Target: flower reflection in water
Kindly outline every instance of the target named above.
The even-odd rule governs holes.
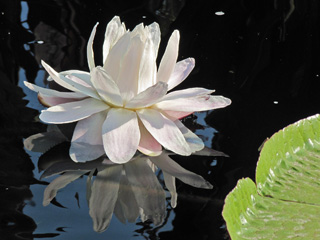
[[[106,230],[110,223],[113,213],[122,222],[135,222],[139,216],[142,221],[150,220],[156,225],[160,224],[164,221],[166,213],[166,194],[156,175],[156,170],[161,168],[163,175],[165,185],[171,195],[171,206],[175,208],[177,201],[177,196],[175,182],[175,178],[179,179],[183,182],[195,187],[209,189],[213,186],[200,176],[185,169],[170,158],[174,153],[165,150],[158,156],[151,157],[141,154],[137,154],[129,162],[122,164],[116,164],[105,157],[101,157],[95,160],[82,163],[75,163],[68,155],[57,157],[43,158],[39,160],[39,170],[45,170],[40,178],[45,178],[56,175],[63,174],[51,182],[45,189],[43,203],[44,206],[48,205],[55,197],[59,189],[63,188],[70,183],[88,173],[87,182],[87,199],[89,207],[89,213],[93,220],[93,226],[95,231],[100,232]],[[49,148],[53,149],[66,140],[71,140],[63,133],[67,128],[60,128],[55,125],[50,125],[47,132],[34,135],[26,139],[24,143],[26,148],[31,151],[46,152]],[[223,153],[206,148],[195,153],[195,155],[214,156],[225,156]]]

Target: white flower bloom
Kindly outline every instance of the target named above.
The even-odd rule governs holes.
[[[54,90],[42,88],[27,82],[24,85],[39,93],[39,99],[50,108],[41,112],[40,118],[43,122],[59,124],[77,122],[72,139],[70,150],[70,157],[76,162],[83,162],[95,159],[106,154],[110,160],[116,163],[126,163],[134,156],[137,150],[147,155],[154,156],[160,155],[163,147],[177,154],[187,155],[200,150],[204,147],[204,143],[178,120],[196,111],[205,111],[224,107],[230,104],[230,100],[221,96],[211,96],[212,90],[201,88],[192,88],[166,93],[183,81],[193,69],[195,63],[194,59],[190,58],[177,62],[179,39],[179,31],[175,30],[172,34],[157,70],[156,60],[160,41],[160,32],[158,24],[154,23],[148,26],[139,25],[129,32],[118,17],[114,17],[107,26],[103,48],[103,67],[95,65],[92,47],[97,25],[94,27],[87,46],[87,54],[90,73],[76,70],[71,70],[58,73],[43,61],[42,64],[54,81],[72,92],[61,92]],[[196,141],[188,142],[183,132],[187,132]]]

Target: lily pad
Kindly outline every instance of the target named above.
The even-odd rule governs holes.
[[[320,121],[320,115],[317,115],[301,120],[281,130],[272,136],[264,145],[259,158],[256,171],[256,184],[249,178],[239,180],[237,186],[226,198],[223,212],[223,216],[226,221],[228,230],[232,240],[253,239],[282,239],[320,239]]]

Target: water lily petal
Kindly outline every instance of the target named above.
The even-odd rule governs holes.
[[[138,93],[140,93],[148,88],[152,86],[156,83],[156,69],[157,71],[156,62],[156,55],[154,49],[154,45],[153,41],[148,37],[145,43],[140,65],[139,74],[138,89]]]
[[[184,136],[192,152],[196,152],[202,150],[204,147],[205,146],[203,142],[197,135],[192,132],[186,127],[178,120],[174,121],[174,122],[176,125],[180,130]]]
[[[94,230],[98,232],[102,232],[107,229],[110,223],[116,202],[118,197],[119,185],[122,169],[122,164],[117,166],[108,167],[103,170],[98,172],[91,189],[91,196],[89,202],[89,213],[93,221],[93,226]]]
[[[123,23],[122,25],[120,19],[118,16],[115,16],[108,24],[105,33],[105,37],[103,45],[103,62],[104,64],[106,60],[110,50],[113,46],[119,39],[125,33],[126,29]]]
[[[172,208],[175,208],[177,204],[177,194],[176,190],[175,177],[169,174],[164,171],[163,172],[163,173],[165,184],[170,193],[171,197],[171,204]]]
[[[138,148],[139,151],[146,155],[152,156],[156,156],[160,155],[162,151],[162,147],[160,143],[150,134],[141,122],[140,120],[139,123],[139,127],[141,136]]]
[[[174,100],[184,98],[182,99],[188,98],[192,98],[196,97],[209,95],[214,92],[216,91],[204,88],[189,88],[187,89],[179,90],[168,93],[162,100],[163,101]]]
[[[95,88],[100,96],[103,100],[116,106],[123,106],[123,101],[121,96],[120,91],[117,85],[112,79],[110,75],[106,72],[106,70],[101,67],[98,67],[93,69],[91,73],[92,75],[92,82]]]
[[[164,54],[161,60],[158,71],[157,76],[157,81],[168,82],[169,79],[171,75],[176,64],[177,59],[178,55],[178,51],[179,45],[180,35],[178,30],[175,30],[172,34],[169,40]]]
[[[143,52],[144,44],[141,40],[139,36],[137,36],[131,39],[129,48],[121,63],[121,69],[119,73],[119,76],[117,80],[115,80],[120,90],[124,103],[127,103],[130,99],[136,95],[138,91],[139,69],[142,53]]]
[[[162,223],[164,219],[166,206],[165,205],[165,193],[156,176],[148,164],[145,159],[138,159],[125,164],[124,166],[127,177],[130,183],[137,202],[140,208],[143,209],[141,218],[143,222],[148,219],[151,219],[156,226]]]
[[[39,117],[43,122],[52,123],[59,123],[57,124],[74,122],[85,118],[90,116],[93,114],[106,110],[110,107],[102,102],[91,98],[87,98],[82,100],[74,102],[66,103],[54,106],[42,111]]]
[[[96,23],[96,24],[93,29],[89,38],[87,45],[87,58],[88,64],[90,71],[95,67],[94,55],[93,48],[93,41],[96,33],[96,29],[99,23]]]
[[[231,104],[231,100],[222,96],[216,96],[207,95],[203,96],[200,96],[192,98],[182,98],[171,100],[166,101],[162,101],[154,105],[158,108],[162,110],[179,111],[189,112],[204,111],[221,108],[225,107]]]
[[[164,153],[159,156],[153,157],[148,158],[161,169],[171,175],[175,177],[180,179],[183,182],[187,184],[198,188],[202,188],[211,189],[212,185],[208,182],[201,176],[187,170],[182,167],[170,158],[167,154]]]
[[[162,97],[166,95],[167,91],[167,84],[162,82],[158,82],[158,83],[148,88],[134,97],[126,104],[126,108],[141,108],[148,107],[154,104],[159,101]]]
[[[96,159],[101,156],[105,153],[103,145],[102,136],[101,134],[102,130],[102,126],[106,118],[106,111],[94,114],[89,117],[79,121],[76,126],[74,132],[71,142],[71,146],[69,151],[71,159],[76,162],[84,162],[90,160]]]
[[[168,90],[171,90],[185,80],[193,69],[195,65],[195,61],[193,58],[189,58],[181,61],[177,62],[171,75],[168,81]]]
[[[84,97],[82,98],[69,98],[53,97],[45,95],[42,95],[40,92],[38,95],[38,99],[41,104],[46,107],[49,107],[65,103],[72,102],[84,99]]]
[[[92,86],[90,73],[85,71],[77,70],[68,70],[64,71],[58,73],[64,76],[71,75],[81,79],[83,81],[89,85]]]
[[[128,48],[130,44],[130,35],[129,33],[125,33],[110,50],[104,65],[103,67],[115,82],[117,83],[117,79],[118,79],[121,68],[122,62],[123,59],[128,50]]]
[[[51,201],[56,195],[58,190],[65,187],[67,185],[71,182],[75,180],[87,172],[85,171],[71,171],[73,172],[69,172],[65,173],[61,176],[53,180],[46,188],[44,192],[43,205],[45,206],[49,205]]]
[[[132,188],[130,183],[127,178],[126,175],[122,175],[120,182],[120,186],[118,195],[118,199],[114,210],[114,213],[119,220],[123,223],[126,223],[126,219],[129,222],[134,223],[139,216],[139,207],[137,202],[135,198],[135,195]]]
[[[73,77],[72,79],[62,75],[62,74],[57,73],[56,71],[43,61],[41,61],[41,62],[43,66],[57,84],[68,89],[72,91],[79,92],[97,99],[101,99],[100,98],[96,91],[89,85],[84,81],[79,78]]]
[[[62,92],[46,88],[40,87],[31,83],[24,81],[25,86],[29,88],[31,90],[42,94],[48,97],[66,98],[75,99],[81,99],[85,97],[88,97],[84,94],[79,92]]]
[[[142,109],[136,111],[140,119],[146,128],[151,134],[161,145],[170,150],[178,154],[183,155],[190,155],[191,151],[189,146],[180,130],[173,122],[156,110],[152,109]]]
[[[110,160],[116,163],[125,163],[129,161],[134,155],[137,149],[140,139],[140,134],[137,117],[135,112],[128,110],[120,108],[113,108],[109,110],[106,120],[103,125],[102,130],[102,135],[105,151]]]
[[[146,29],[149,33],[149,37],[150,39],[153,43],[153,49],[155,58],[157,58],[158,51],[161,38],[160,28],[158,23],[154,22],[153,23],[147,26],[146,25]]]

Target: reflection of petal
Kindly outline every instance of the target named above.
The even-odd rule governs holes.
[[[60,132],[55,132],[57,131],[53,132],[46,132],[33,135],[24,140],[24,146],[27,150],[37,152],[45,152],[47,151],[54,146],[62,142],[67,141],[67,138]]]
[[[93,183],[91,196],[89,202],[89,206],[90,210],[89,213],[93,220],[93,227],[95,231],[100,232],[104,231],[108,227],[110,223],[116,202],[118,197],[119,185],[122,170],[122,166],[122,165],[109,167],[102,171],[99,171]]]
[[[172,208],[175,208],[177,204],[177,195],[175,181],[175,177],[172,176],[164,171],[163,172],[163,173],[165,184],[171,195],[171,204]]]
[[[129,222],[135,222],[136,220],[139,216],[139,208],[133,191],[130,183],[125,175],[122,175],[120,182],[120,186],[118,195],[118,199],[115,208],[114,212],[116,216],[122,223],[126,223],[126,219]]]
[[[43,203],[44,206],[47,206],[56,195],[58,190],[64,187],[81,176],[87,172],[85,171],[71,171],[73,172],[68,172],[57,178],[52,181],[46,188],[44,192],[44,196]]]
[[[195,65],[195,60],[192,58],[187,58],[189,59],[185,59],[177,63],[176,64],[172,73],[168,81],[168,90],[171,90],[185,80],[193,69]]]
[[[100,159],[95,160],[86,162],[87,163],[76,163],[72,161],[69,158],[69,161],[65,161],[57,162],[53,164],[45,170],[43,174],[41,175],[40,179],[46,178],[51,176],[59,174],[65,172],[71,171],[75,171],[79,170],[80,171],[84,171],[88,172],[91,171],[91,170],[99,167],[102,166],[102,160]]]
[[[149,159],[161,169],[169,174],[175,177],[180,179],[183,182],[192,186],[199,188],[204,188],[211,189],[212,185],[208,182],[201,176],[187,170],[182,167],[165,154],[164,153],[159,156],[155,157],[150,157]]]
[[[173,71],[177,61],[179,44],[180,36],[179,31],[175,30],[172,34],[169,40],[164,54],[161,60],[158,71],[157,76],[157,81],[168,82],[169,78]]]
[[[105,153],[103,146],[102,136],[101,135],[102,129],[102,125],[106,117],[106,111],[94,114],[89,117],[79,121],[76,126],[74,132],[72,139],[69,153],[71,158],[76,162],[83,162],[95,159],[99,157]]]
[[[116,163],[124,163],[129,161],[134,155],[137,149],[140,139],[140,134],[137,117],[135,112],[120,108],[112,108],[108,113],[107,117],[103,125],[102,130],[102,135],[105,151],[110,160]]]
[[[142,220],[151,219],[155,225],[159,225],[164,221],[166,205],[165,207],[165,193],[157,178],[153,172],[150,167],[144,159],[138,159],[125,164],[124,166],[128,179],[131,184],[135,197],[140,208],[143,209],[141,218]]]
[[[140,119],[146,128],[151,134],[161,145],[170,150],[178,154],[185,155],[190,155],[191,153],[190,149],[183,135],[177,126],[170,120],[157,111],[153,109],[142,109],[136,111],[138,114]]]
[[[86,99],[74,102],[66,103],[54,106],[42,111],[39,117],[43,122],[52,123],[68,123],[77,121],[85,118],[90,116],[95,113],[101,112],[108,109],[109,106],[100,101],[96,100],[92,98],[86,98]]]
[[[204,147],[203,149],[194,153],[193,154],[193,155],[204,156],[218,156],[229,157],[228,155],[222,152],[212,149],[208,148],[209,147]]]

